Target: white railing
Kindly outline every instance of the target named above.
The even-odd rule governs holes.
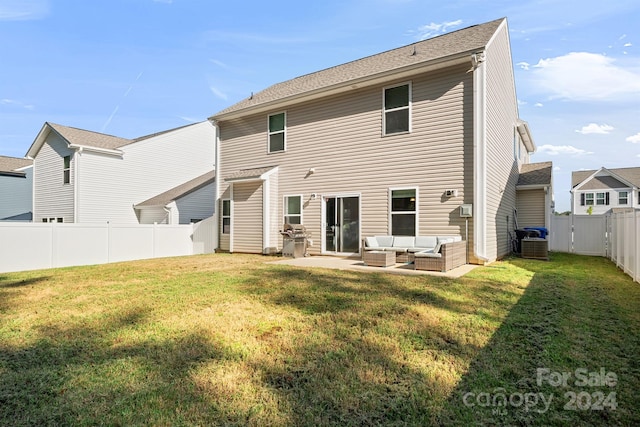
[[[640,238],[637,236],[640,231],[640,210],[611,213],[607,215],[608,229],[608,246],[607,257],[611,259],[622,270],[636,281],[640,282]]]
[[[61,267],[109,263],[113,262],[208,253],[213,252],[215,248],[212,229],[215,223],[213,217],[195,224],[178,225],[150,224],[109,224],[25,223],[0,223],[0,272],[10,272]]]

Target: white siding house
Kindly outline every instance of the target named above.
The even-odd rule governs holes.
[[[145,216],[140,217],[134,206],[213,171],[215,164],[215,128],[206,121],[134,139],[126,139],[46,122],[26,155],[34,161],[34,211],[33,218],[35,222],[48,222],[101,223],[105,222],[122,223],[156,222]],[[213,215],[213,203],[209,203],[210,209],[196,213],[199,220],[206,214]]]
[[[32,209],[33,162],[29,159],[0,156],[0,221],[4,220],[21,221],[31,221]]]
[[[604,214],[613,209],[640,208],[640,167],[620,168],[602,168],[597,170],[577,171],[572,172],[572,187],[571,191],[572,203],[572,214],[577,215],[595,215]]]

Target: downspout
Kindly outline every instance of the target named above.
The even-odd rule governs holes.
[[[473,130],[474,176],[474,224],[473,231],[474,241],[473,248],[474,256],[481,261],[485,262],[489,261],[486,254],[487,204],[487,170],[486,147],[486,76],[485,53],[483,51],[472,54],[471,59],[473,66],[473,110],[474,126]]]
[[[214,142],[214,167],[215,181],[214,186],[215,190],[214,213],[214,220],[215,224],[213,232],[213,252],[217,251],[219,248],[220,220],[221,209],[220,180],[220,137],[219,126],[215,120],[210,120],[210,122],[214,128],[215,135]]]

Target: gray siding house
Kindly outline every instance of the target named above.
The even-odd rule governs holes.
[[[507,23],[506,19],[498,19],[289,80],[272,86],[210,117],[219,133],[216,191],[220,208],[219,249],[232,252],[273,253],[282,249],[281,229],[285,223],[304,225],[311,238],[310,254],[358,254],[362,237],[375,235],[461,235],[469,241],[469,261],[482,264],[509,254],[509,232],[514,228],[520,172],[535,148],[527,123],[519,119]],[[472,205],[472,218],[460,216],[461,205]]]
[[[128,139],[46,122],[26,155],[34,160],[34,222],[102,223],[107,222],[127,224],[148,223],[188,223],[190,219],[202,219],[214,215],[215,185],[211,182],[192,181],[208,174],[212,176],[215,164],[215,129],[208,120],[134,139]],[[186,185],[194,188],[181,187],[183,194],[174,193],[168,200],[165,193],[178,187]],[[203,192],[208,195],[195,204],[188,201]],[[149,200],[164,194],[165,205],[158,205],[160,199]]]
[[[4,156],[0,156],[0,220],[5,221],[30,221],[32,218],[32,205],[33,161],[29,159]]]
[[[605,214],[612,209],[640,209],[640,167],[618,168],[606,168],[602,167],[598,170],[572,171],[572,187],[571,191],[572,205],[572,211],[573,215]]]

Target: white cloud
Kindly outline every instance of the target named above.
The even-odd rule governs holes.
[[[590,152],[571,146],[555,146],[546,144],[541,146],[537,148],[539,153],[544,153],[555,156],[556,155],[583,156],[582,155],[594,154]]]
[[[460,18],[459,20],[443,22],[444,23],[433,23],[421,26],[416,30],[410,33],[417,33],[417,38],[420,40],[424,40],[437,35],[445,33],[449,30],[456,27],[460,26],[463,22]]]
[[[615,59],[603,55],[584,52],[574,52],[566,55],[553,58],[541,59],[533,68],[531,75],[534,84],[541,90],[549,94],[551,99],[586,100],[614,100],[622,98],[636,98],[640,93],[640,70],[617,65]]]
[[[35,108],[33,105],[29,104],[25,104],[21,102],[14,100],[5,98],[0,100],[0,104],[5,105],[13,105],[29,110],[34,110]]]
[[[217,97],[224,100],[228,100],[226,99],[228,98],[226,94],[220,91],[220,90],[213,86],[211,86],[209,87],[212,93]]]
[[[520,62],[515,65],[519,66],[521,69],[525,70],[529,70],[530,64],[526,62]]]
[[[49,12],[49,0],[34,0],[30,1],[20,0],[2,0],[0,3],[0,21],[17,21],[36,20],[44,18]]]
[[[631,47],[632,45],[632,43],[626,43],[622,46],[627,47]]]
[[[518,99],[517,102],[519,106],[527,105],[528,103],[525,101]]]
[[[591,123],[586,126],[584,126],[579,130],[575,131],[584,135],[589,134],[609,134],[615,128],[607,124],[599,125],[595,123]]]
[[[640,132],[636,134],[628,137],[626,139],[627,142],[630,142],[636,144],[636,143],[640,143]]]
[[[562,169],[558,166],[556,166],[552,169],[555,171],[559,171]]]
[[[544,106],[543,104],[538,102],[538,103],[533,104],[535,105],[533,106],[538,107],[540,108]]]

